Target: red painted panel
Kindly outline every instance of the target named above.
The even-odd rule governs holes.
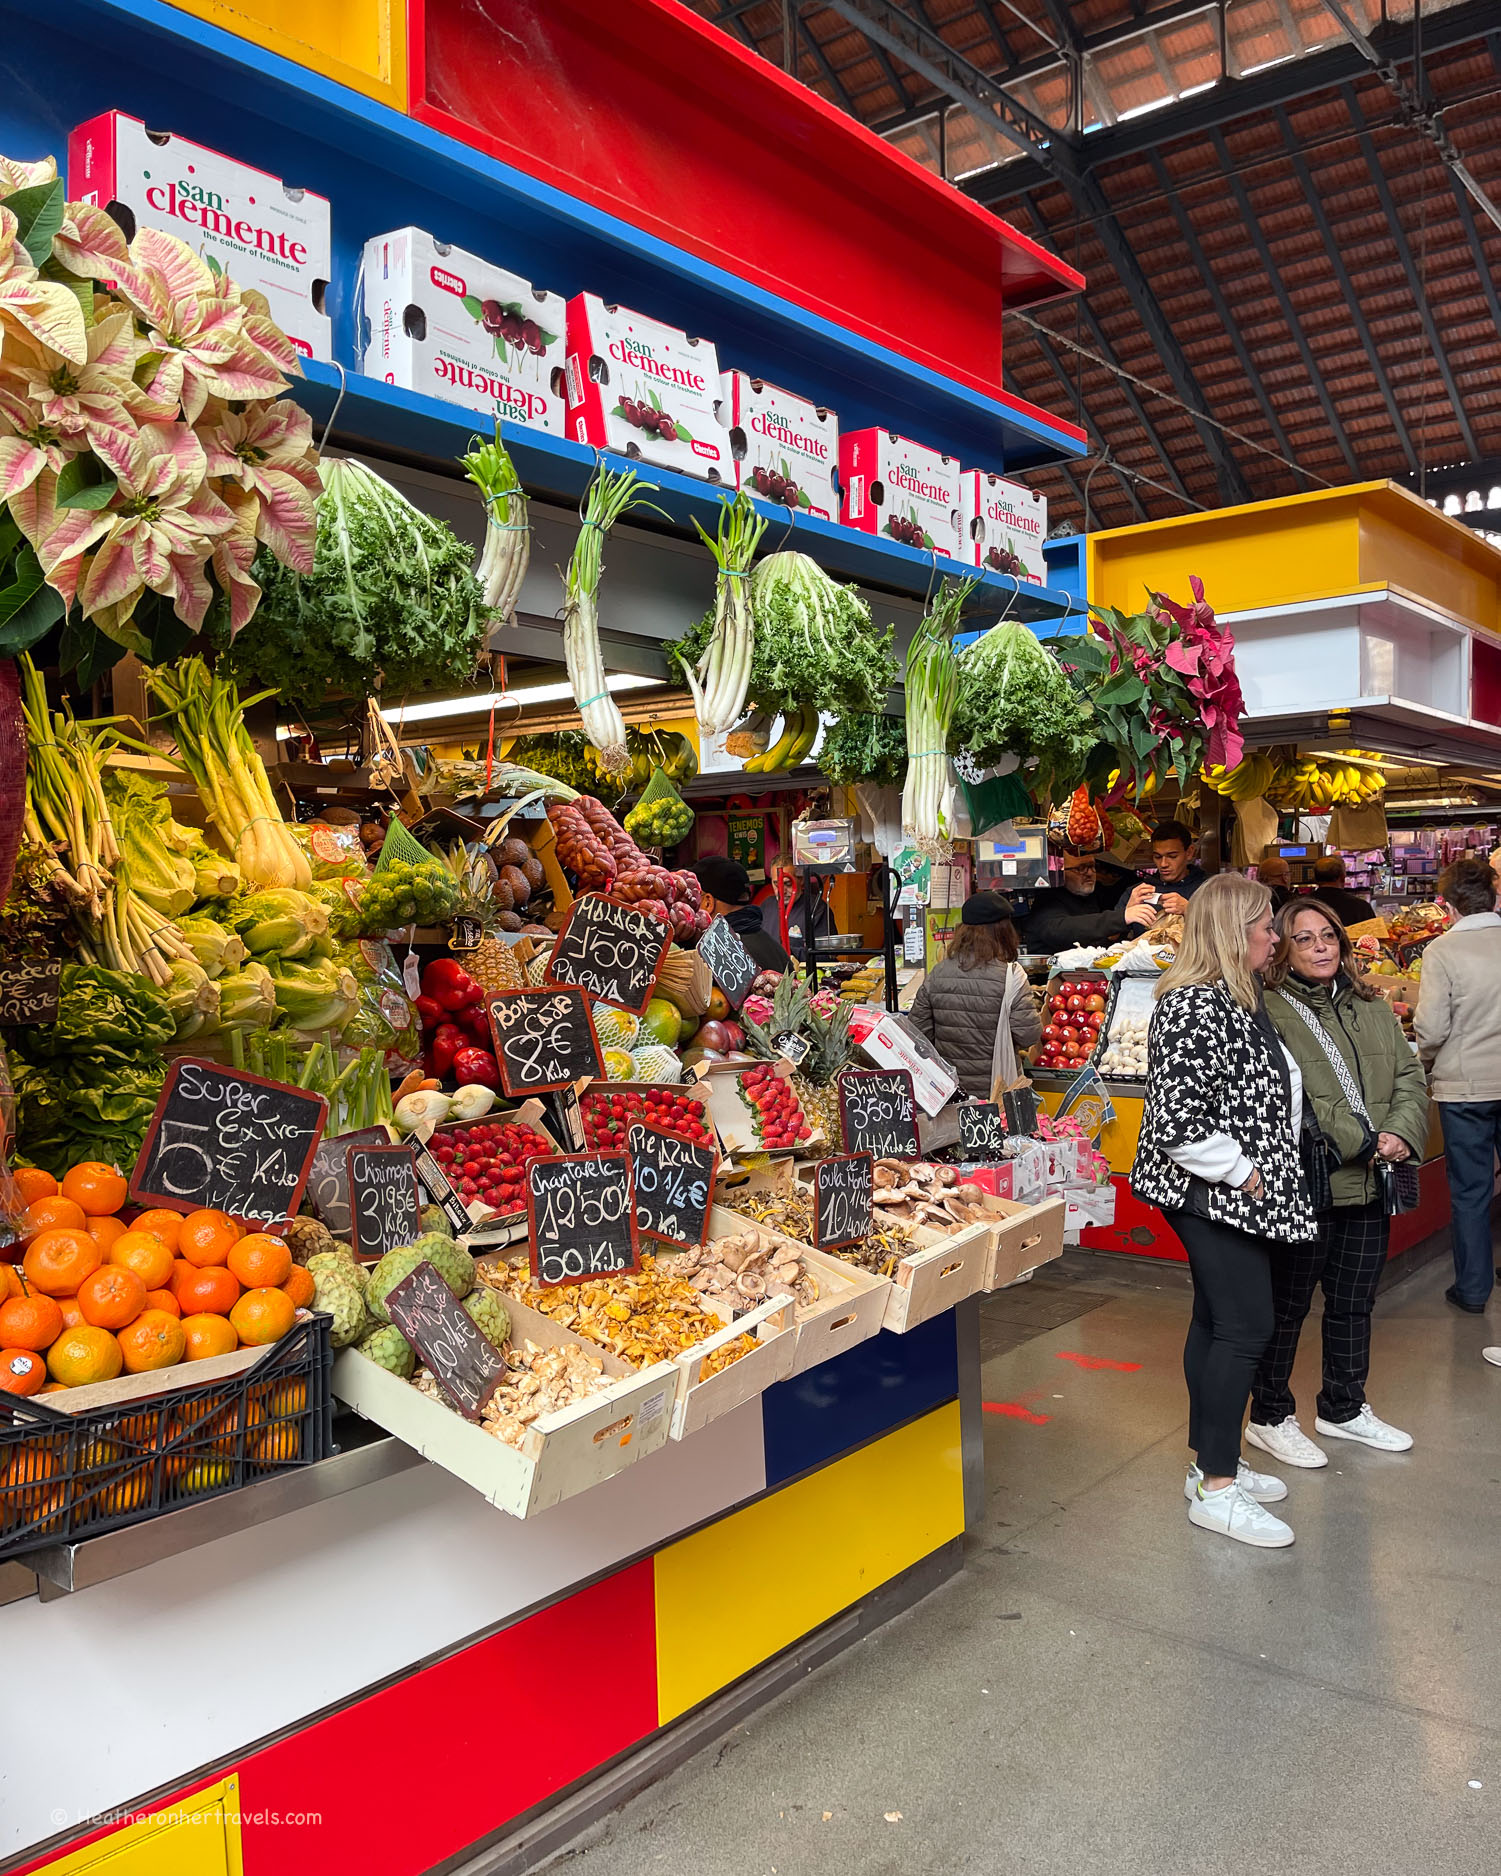
[[[1475,633],[1471,638],[1472,672],[1470,716],[1486,723],[1501,726],[1501,647]]]
[[[1001,313],[1082,288],[1081,275],[675,0],[511,0],[495,13],[462,0],[411,0],[411,111],[419,119],[704,259],[990,396],[1001,397]]]
[[[245,1876],[418,1876],[654,1731],[657,1721],[653,1572],[649,1558],[258,1753],[239,1766]],[[261,1821],[266,1813],[320,1813],[317,1825],[274,1826]],[[377,1762],[391,1771],[387,1783],[372,1782],[370,1767]],[[399,1621],[400,1585],[393,1585],[391,1611]],[[525,1689],[524,1711],[512,1704]]]

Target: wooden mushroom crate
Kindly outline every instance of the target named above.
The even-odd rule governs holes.
[[[1061,1256],[1067,1209],[1062,1198],[1049,1198],[1034,1204],[1026,1204],[985,1194],[984,1209],[992,1218],[986,1226],[992,1243],[983,1288],[988,1291],[1007,1286],[1044,1263]]]
[[[795,1304],[787,1297],[770,1298],[744,1314],[727,1321],[723,1329],[677,1357],[678,1389],[671,1416],[670,1437],[681,1440],[792,1374],[796,1347]],[[719,1370],[706,1374],[704,1369],[718,1351],[744,1333],[752,1335],[758,1346]],[[711,1302],[715,1314],[732,1315],[729,1306]]]
[[[509,1296],[512,1342],[549,1349],[576,1345],[600,1360],[609,1386],[553,1413],[542,1414],[525,1429],[520,1447],[514,1446],[349,1348],[333,1364],[335,1396],[480,1492],[489,1502],[516,1517],[524,1519],[596,1485],[665,1444],[681,1377],[671,1362],[637,1370]]]

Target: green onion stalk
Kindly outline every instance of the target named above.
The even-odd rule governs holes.
[[[461,460],[464,470],[483,496],[487,527],[477,573],[484,603],[495,611],[499,625],[515,626],[517,601],[528,569],[531,547],[528,501],[511,458],[502,443],[498,418],[493,442],[475,444]]]
[[[754,623],[749,586],[751,562],[767,524],[743,491],[731,502],[721,502],[716,539],[711,537],[695,517],[694,526],[718,563],[714,623],[710,640],[695,672],[685,672],[702,736],[714,736],[730,729],[744,713],[751,674],[754,645]]]
[[[908,761],[902,801],[902,830],[922,850],[938,852],[952,836],[953,781],[948,754],[948,737],[958,695],[958,668],[951,642],[971,590],[978,582],[946,581],[922,621],[908,651],[905,682]]]
[[[581,514],[582,524],[565,578],[564,645],[568,676],[589,742],[599,751],[601,766],[608,775],[623,776],[630,766],[624,721],[608,689],[599,641],[596,598],[602,569],[602,548],[605,535],[626,511],[643,503],[638,491],[635,471],[611,471],[601,466],[590,481]]]
[[[242,701],[233,681],[211,674],[201,658],[186,657],[173,666],[162,666],[146,671],[146,682],[163,709],[161,717],[172,725],[181,763],[196,782],[209,813],[250,887],[306,889],[313,881],[309,861],[282,820],[263,765],[244,725],[244,711],[277,692],[268,689]]]

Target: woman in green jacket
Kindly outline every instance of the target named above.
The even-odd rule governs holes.
[[[1372,1307],[1387,1254],[1389,1229],[1374,1168],[1379,1160],[1401,1161],[1420,1154],[1427,1136],[1428,1100],[1422,1070],[1389,1005],[1358,973],[1350,940],[1338,918],[1319,901],[1292,900],[1278,914],[1279,946],[1267,975],[1269,1016],[1303,1076],[1304,1102],[1327,1144],[1333,1207],[1320,1213],[1318,1241],[1290,1246],[1273,1267],[1276,1328],[1253,1385],[1248,1442],[1292,1465],[1313,1468],[1328,1464],[1327,1454],[1300,1430],[1290,1382],[1299,1336],[1317,1285],[1323,1286],[1323,1379],[1317,1402],[1316,1431],[1392,1453],[1411,1449],[1412,1436],[1379,1420],[1366,1402]],[[1347,1082],[1366,1112],[1362,1119],[1346,1090]]]

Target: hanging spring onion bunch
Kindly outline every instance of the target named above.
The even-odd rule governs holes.
[[[582,524],[565,578],[564,646],[567,672],[588,741],[599,751],[601,765],[608,774],[622,775],[630,766],[624,721],[608,690],[598,633],[597,594],[602,568],[603,541],[612,526],[629,508],[644,504],[638,493],[635,471],[612,471],[600,466],[590,482],[581,513]]]
[[[743,492],[732,501],[721,503],[716,540],[695,520],[695,526],[719,565],[712,637],[695,671],[685,672],[701,734],[709,737],[730,729],[744,713],[752,666],[754,634],[749,575],[754,553],[767,525]]]
[[[493,441],[476,445],[461,459],[467,475],[483,495],[486,514],[486,530],[478,571],[484,604],[494,610],[497,624],[514,627],[516,606],[529,564],[531,545],[528,501],[513,463],[502,442],[498,419]]]
[[[948,754],[948,736],[958,694],[958,668],[951,642],[969,594],[977,582],[946,581],[922,621],[908,651],[906,667],[906,735],[909,754],[902,804],[903,831],[921,848],[936,850],[952,837],[953,783]]]

